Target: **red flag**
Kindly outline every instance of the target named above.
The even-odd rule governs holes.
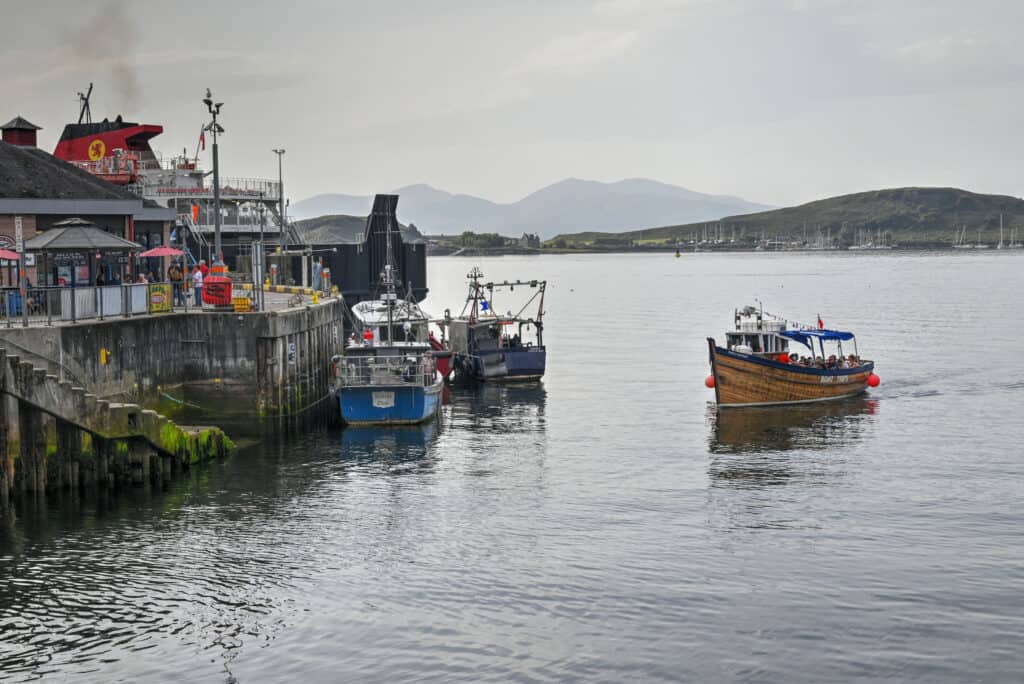
[[[817,322],[819,330],[820,329],[824,329],[824,324],[820,316],[820,314],[818,314]]]
[[[200,146],[203,151],[205,151],[205,129],[201,129],[201,134],[199,140]]]

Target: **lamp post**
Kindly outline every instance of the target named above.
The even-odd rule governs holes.
[[[258,304],[260,312],[265,310],[265,295],[263,289],[263,284],[265,264],[264,229],[266,207],[263,202],[263,194],[261,191],[260,196],[259,212],[260,218],[260,236],[258,252],[258,256],[259,260],[257,277],[254,283],[254,287],[258,293]]]
[[[212,118],[210,123],[204,129],[211,132],[213,139],[212,147],[214,184],[214,224],[215,228],[214,245],[215,253],[213,257],[214,266],[223,266],[223,259],[221,233],[220,191],[219,174],[218,135],[225,131],[216,121],[223,103],[221,102],[213,103],[211,89],[207,88],[203,103],[207,105],[210,114]]]
[[[276,148],[271,151],[278,156],[279,166],[279,198],[280,206],[279,213],[281,232],[281,238],[284,238],[285,228],[285,202],[283,190],[282,159],[284,153],[285,155],[286,150],[282,148]]]

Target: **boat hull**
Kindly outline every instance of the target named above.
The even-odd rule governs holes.
[[[478,352],[474,354],[460,356],[459,369],[464,378],[484,382],[536,381],[543,377],[546,367],[546,347],[533,346],[532,347],[506,348]]]
[[[339,400],[341,416],[345,423],[351,425],[406,425],[422,423],[433,419],[440,410],[443,382],[439,381],[427,387],[402,384],[342,387],[339,392]]]
[[[860,367],[845,369],[822,369],[783,363],[732,351],[716,346],[713,340],[709,339],[709,350],[717,405],[725,407],[760,406],[793,403],[807,403],[842,399],[864,393],[867,388],[866,382],[874,367],[873,362],[864,362]]]

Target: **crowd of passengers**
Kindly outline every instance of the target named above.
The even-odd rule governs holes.
[[[821,369],[843,369],[860,367],[859,359],[852,353],[846,357],[831,355],[826,359],[819,357],[811,358],[794,354],[780,354],[777,360],[781,362],[808,367],[813,367]]]

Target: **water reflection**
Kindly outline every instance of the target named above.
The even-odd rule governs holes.
[[[877,401],[864,396],[841,401],[786,406],[752,407],[737,409],[717,409],[713,406],[709,408],[708,418],[711,425],[709,449],[712,453],[736,453],[792,450],[797,449],[825,449],[852,443],[863,438],[877,409]]]
[[[384,467],[388,473],[412,472],[429,466],[432,462],[427,458],[436,444],[441,425],[437,420],[418,425],[383,427],[348,427],[341,434],[342,447],[339,456],[344,461],[359,465],[375,464]]]
[[[449,409],[446,415],[447,425],[506,433],[529,432],[542,432],[545,427],[545,412],[547,391],[542,383],[483,383],[476,386],[452,388]]]
[[[849,467],[848,458],[841,448],[863,439],[873,423],[878,401],[863,397],[838,402],[785,406],[719,410],[711,407],[708,417],[712,427],[708,450],[713,454],[708,467],[711,525],[725,529],[814,528],[822,525],[818,514],[799,503],[806,497],[821,497],[808,492],[832,485],[843,478]]]

